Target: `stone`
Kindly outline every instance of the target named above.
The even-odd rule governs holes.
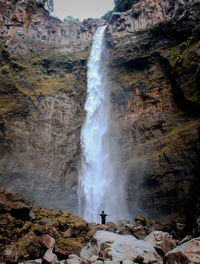
[[[131,228],[129,228],[131,232],[131,234],[135,236],[136,238],[140,239],[144,239],[147,235],[146,230],[145,232],[145,227],[140,225],[136,225],[138,226],[135,226]]]
[[[53,253],[51,249],[48,249],[45,253],[43,257],[43,259],[44,263],[51,264],[57,264],[58,260],[57,262],[57,256]]]
[[[163,256],[169,251],[175,248],[176,246],[176,242],[172,237],[171,235],[165,232],[159,231],[155,231],[151,233],[143,240],[146,242],[147,242],[152,245],[161,256]]]
[[[95,255],[91,257],[90,260],[92,262],[93,262],[97,261],[98,257],[98,256]]]
[[[70,254],[69,257],[69,259],[76,259],[80,261],[81,261],[81,258],[79,256],[72,254]]]
[[[148,243],[144,241],[136,239],[135,237],[128,235],[121,235],[113,233],[106,231],[97,231],[94,237],[96,241],[93,245],[90,243],[84,248],[82,249],[80,254],[81,258],[83,258],[91,260],[91,257],[95,255],[98,256],[102,256],[102,260],[107,260],[112,261],[115,263],[119,261],[131,261],[139,256],[144,257],[144,262],[142,263],[156,262],[160,261],[160,257],[152,246]]]
[[[107,231],[114,232],[118,229],[117,225],[115,223],[111,222],[107,222]]]
[[[86,245],[87,246],[83,248],[80,253],[80,257],[83,259],[84,259],[88,260],[92,258],[93,259],[95,255],[97,258],[98,254],[98,249],[97,242],[95,238],[94,238]]]
[[[29,264],[41,264],[42,263],[42,259],[36,259],[34,260],[28,260],[24,263]]]
[[[190,263],[195,264],[199,264],[200,262],[200,237],[198,237],[186,242],[172,250],[167,253],[164,258],[163,261],[164,264],[170,264],[174,263],[179,264],[186,264]]]
[[[121,229],[117,231],[118,234],[125,235],[130,235],[131,234],[131,230],[130,232],[129,228],[125,227],[122,227]],[[108,231],[110,231],[109,229]]]
[[[81,264],[90,264],[93,263],[89,260],[83,260],[82,259]]]
[[[67,262],[67,264],[80,264],[82,262],[80,260],[76,259],[68,259]]]
[[[34,233],[28,233],[23,237],[18,240],[11,245],[6,246],[5,251],[4,249],[3,255],[6,261],[11,262],[17,262],[22,259],[24,260],[41,258],[44,254],[45,252],[45,248],[40,244],[39,239]]]
[[[130,221],[128,220],[121,220],[119,224],[119,227],[125,227],[130,224]]]
[[[180,241],[178,241],[178,245],[180,245],[188,241],[192,240],[193,236],[192,238],[192,235],[188,235],[185,237]]]
[[[55,244],[55,239],[52,237],[46,234],[40,237],[40,242],[45,245],[46,248],[49,249],[53,249]]]

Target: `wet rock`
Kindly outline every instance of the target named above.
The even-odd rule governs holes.
[[[68,259],[67,262],[67,264],[80,264],[82,262],[80,260],[76,259]]]
[[[89,244],[82,250],[80,255],[82,259],[83,258],[91,260],[91,257],[94,255],[101,257],[103,261],[107,260],[112,261],[115,263],[119,261],[131,261],[139,256],[144,257],[144,263],[148,263],[152,261],[156,262],[160,260],[160,256],[156,252],[154,248],[146,242],[139,240],[132,236],[127,235],[125,236],[105,231],[97,231],[94,237],[95,241],[94,245]]]
[[[147,235],[146,230],[145,232],[145,227],[140,225],[135,226],[129,227],[130,233],[136,237],[136,238],[140,239],[144,239]]]
[[[165,256],[163,260],[163,263],[168,264],[176,263],[179,264],[186,264],[191,263],[196,264],[200,263],[200,238],[195,238],[183,244],[168,252]]]
[[[118,228],[115,223],[111,222],[107,222],[107,231],[113,232],[117,231]]]
[[[6,192],[2,190],[0,194],[0,211],[3,212],[8,212],[15,218],[21,220],[29,220],[30,218],[30,212],[31,208],[30,203],[28,203],[22,195],[18,193],[12,192]]]
[[[157,231],[155,231],[151,233],[143,240],[145,241],[152,245],[161,256],[163,256],[169,251],[175,248],[176,246],[176,242],[172,237],[172,236],[165,232]]]
[[[35,259],[43,257],[43,256],[45,252],[45,247],[40,244],[39,239],[34,233],[29,233],[11,245],[7,246],[4,251],[3,254],[4,257],[6,261],[11,262],[18,262],[21,260]]]
[[[48,249],[53,249],[55,244],[55,239],[46,234],[40,237],[40,242]]]
[[[41,264],[42,263],[42,259],[37,259],[35,260],[28,260],[24,263],[29,264]]]
[[[47,264],[56,264],[58,263],[57,256],[53,253],[51,249],[48,249],[45,253],[43,257],[43,262]]]
[[[180,245],[188,241],[192,240],[193,236],[192,238],[192,235],[188,235],[185,237],[180,241],[178,241],[178,245]]]
[[[130,224],[130,221],[128,220],[121,220],[119,224],[119,227],[125,227]]]
[[[77,241],[73,239],[66,239],[62,237],[59,237],[56,241],[54,252],[57,254],[59,259],[64,259],[68,258],[69,254],[74,254],[79,256],[80,254],[81,249],[85,246],[84,245]]]
[[[81,250],[80,255],[81,258],[87,260],[93,259],[95,255],[97,258],[98,254],[98,250],[99,251],[96,238],[92,238],[90,242]]]
[[[121,228],[117,231],[118,234],[125,235],[131,235],[132,234],[129,228],[125,227]]]
[[[75,260],[81,261],[81,258],[76,255],[72,254],[70,254],[69,257],[69,259],[77,259]]]

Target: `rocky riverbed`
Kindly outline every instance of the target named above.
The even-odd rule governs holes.
[[[17,263],[21,262],[30,263],[38,263],[89,264],[93,263],[98,264],[105,263],[109,264],[114,263],[165,263],[169,264],[173,263],[182,264],[200,262],[200,219],[198,219],[196,226],[191,234],[186,234],[184,219],[175,216],[173,219],[151,220],[145,217],[138,216],[133,224],[126,220],[121,221],[118,225],[109,221],[104,231],[102,225],[95,223],[88,223],[78,216],[74,216],[70,212],[58,210],[52,210],[37,207],[34,202],[27,201],[21,194],[10,192],[0,189],[0,261],[8,263]]]

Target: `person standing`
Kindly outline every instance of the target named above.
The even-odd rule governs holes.
[[[97,214],[101,216],[101,223],[103,226],[104,231],[106,228],[106,217],[108,216],[112,216],[104,213],[106,212],[102,211],[102,213],[101,214]]]

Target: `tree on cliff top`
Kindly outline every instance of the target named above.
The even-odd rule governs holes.
[[[131,9],[132,5],[136,2],[139,2],[135,0],[114,0],[115,6],[115,7],[114,11],[121,12]]]
[[[111,17],[113,12],[123,12],[127,10],[131,9],[132,5],[135,3],[139,2],[141,0],[114,0],[114,2],[115,6],[113,10],[111,10],[104,14],[101,18],[109,22],[109,21]]]
[[[36,0],[37,2],[43,4],[45,7],[49,12],[53,12],[54,10],[54,0]]]

